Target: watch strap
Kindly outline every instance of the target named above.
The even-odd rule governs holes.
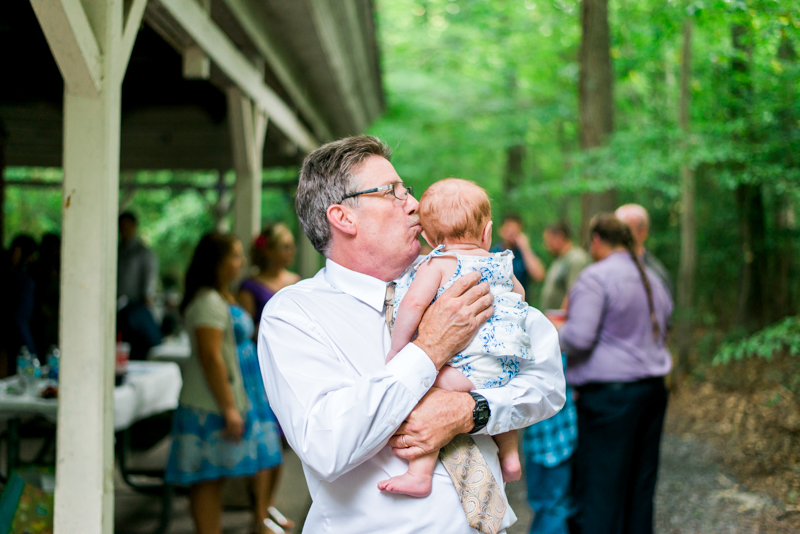
[[[474,427],[468,434],[473,434],[485,428],[491,415],[491,411],[487,401],[482,395],[474,392],[469,392],[477,404],[473,410],[473,419]]]

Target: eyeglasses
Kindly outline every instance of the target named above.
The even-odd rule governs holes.
[[[345,195],[338,203],[341,204],[344,200],[361,195],[366,194],[384,191],[390,191],[395,198],[402,201],[406,200],[409,195],[414,196],[412,186],[407,186],[402,182],[397,182],[390,184]]]

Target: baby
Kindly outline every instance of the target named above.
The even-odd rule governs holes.
[[[412,340],[425,309],[460,277],[475,271],[481,272],[481,282],[488,282],[494,299],[494,314],[479,330],[464,351],[452,357],[439,373],[434,386],[451,391],[469,391],[477,389],[501,387],[517,374],[520,360],[530,358],[530,340],[525,329],[527,310],[523,288],[513,275],[512,266],[513,252],[490,253],[492,224],[490,202],[486,191],[473,182],[451,178],[434,183],[420,199],[419,214],[424,238],[435,249],[413,268],[396,286],[392,343],[387,362]],[[433,473],[438,456],[438,450],[409,462],[408,473],[379,482],[380,490],[420,497],[427,496],[431,490]],[[518,480],[521,474],[516,430],[493,436],[498,446],[504,481]]]

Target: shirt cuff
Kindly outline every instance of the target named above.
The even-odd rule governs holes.
[[[475,390],[475,393],[482,395],[486,400],[489,406],[490,412],[490,417],[484,429],[480,430],[475,434],[487,434],[494,435],[505,432],[511,429],[509,423],[511,419],[510,414],[513,403],[511,392],[511,388],[499,387],[501,388],[481,389]]]
[[[413,343],[408,343],[385,367],[419,400],[426,394],[435,381],[437,375],[437,371],[432,361],[423,350]]]

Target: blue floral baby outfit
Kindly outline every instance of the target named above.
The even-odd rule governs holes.
[[[258,471],[282,464],[282,447],[277,420],[269,405],[262,380],[255,346],[252,340],[254,326],[250,315],[239,306],[231,305],[230,308],[243,383],[249,400],[249,408],[245,415],[244,434],[241,440],[234,443],[221,436],[226,424],[222,415],[189,406],[179,405],[174,415],[172,449],[168,460],[165,477],[169,484],[190,485],[203,481],[222,478],[254,475]]]
[[[405,273],[397,282],[393,314],[396,318],[398,307],[414,279],[419,265],[442,256],[452,256],[458,260],[457,268],[451,277],[438,291],[434,301],[459,278],[475,271],[481,272],[481,282],[488,282],[494,299],[494,314],[478,331],[473,339],[463,352],[452,357],[446,364],[459,370],[471,380],[476,389],[502,387],[518,373],[520,360],[532,360],[530,339],[525,329],[528,305],[519,294],[513,292],[513,253],[508,250],[487,256],[462,255],[455,252],[444,252],[444,245],[440,245]]]

